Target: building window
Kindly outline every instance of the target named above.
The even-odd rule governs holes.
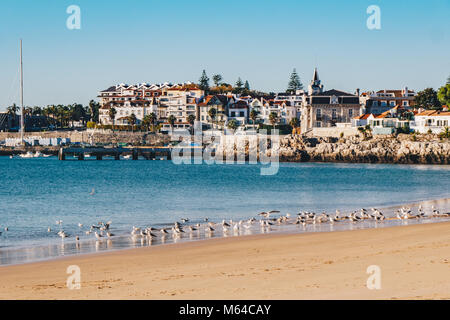
[[[321,113],[321,109],[316,109],[316,120],[321,120],[322,116]]]
[[[390,106],[394,107],[395,105],[395,101],[390,101]]]
[[[349,109],[348,112],[350,118],[353,118],[353,109]]]
[[[321,122],[319,121],[316,122],[316,127],[321,127]]]
[[[403,101],[403,106],[408,106],[409,104],[407,100],[405,101]]]
[[[231,113],[231,117],[235,117],[235,112],[233,110]]]
[[[240,111],[240,117],[244,117],[244,111]]]
[[[336,109],[332,109],[332,119],[335,120],[337,119],[337,110]]]

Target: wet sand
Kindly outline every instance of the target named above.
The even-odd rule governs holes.
[[[0,267],[0,299],[7,299],[450,299],[450,221],[426,224],[346,231],[294,234],[264,234],[231,238],[219,238],[215,239],[68,257],[42,262]],[[69,265],[78,265],[81,270],[81,290],[69,290],[66,285],[67,277],[66,270]],[[369,265],[378,265],[381,270],[381,290],[369,290],[365,284],[369,276],[366,272]]]

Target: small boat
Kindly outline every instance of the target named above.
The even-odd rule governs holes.
[[[43,157],[46,158],[51,157],[51,155],[49,154],[43,154]]]
[[[123,159],[131,159],[132,156],[130,155],[127,155],[123,156]]]
[[[91,156],[91,155],[87,153],[87,154],[84,155],[85,158],[90,158]]]
[[[34,154],[30,152],[25,153],[27,154],[20,154],[19,156],[22,158],[34,158]]]
[[[43,156],[44,155],[40,152],[38,151],[37,150],[33,156],[34,158],[38,158]]]

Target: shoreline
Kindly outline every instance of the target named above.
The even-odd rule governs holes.
[[[0,268],[0,299],[206,299],[339,299],[450,298],[450,281],[447,274],[450,261],[448,254],[450,245],[449,222],[423,224],[348,231],[295,234],[265,234],[178,243],[169,245],[130,249],[66,257],[51,260],[4,267]],[[373,264],[381,266],[383,290],[368,290],[365,285],[367,277],[366,268]],[[70,290],[66,288],[66,267],[73,264],[81,266],[81,290]]]
[[[332,232],[340,232],[371,229],[378,228],[388,228],[406,225],[422,225],[448,222],[450,218],[423,218],[419,220],[413,219],[406,220],[388,219],[391,214],[387,214],[388,220],[379,223],[363,222],[349,225],[345,222],[341,222],[335,225],[320,224],[311,229],[300,228],[292,225],[288,225],[274,226],[277,228],[268,232],[260,232],[257,228],[252,231],[246,230],[245,234],[241,231],[237,234],[226,234],[217,233],[211,236],[196,234],[190,234],[189,238],[185,237],[165,240],[164,242],[159,243],[159,238],[154,242],[138,242],[135,238],[132,242],[128,233],[119,234],[112,238],[106,238],[99,241],[92,239],[83,239],[80,241],[76,241],[72,238],[68,238],[68,241],[62,242],[55,239],[47,244],[40,244],[33,246],[4,247],[0,248],[0,259],[12,259],[2,257],[19,253],[26,255],[36,251],[62,251],[67,253],[43,256],[28,260],[20,261],[18,260],[12,263],[0,263],[0,269],[10,266],[16,266],[44,262],[50,262],[56,260],[87,255],[93,255],[119,251],[138,249],[148,247],[162,246],[171,245],[179,243],[186,243],[226,238],[239,238],[270,234],[274,235],[317,234]],[[436,198],[438,199],[419,200],[412,202],[384,206],[378,208],[386,214],[386,210],[390,213],[402,207],[409,207],[413,208],[421,205],[425,207],[430,207],[431,205],[444,206],[446,212],[450,212],[450,198]],[[80,251],[81,246],[86,250],[86,247],[91,247],[87,251]],[[353,210],[342,210],[345,215]]]

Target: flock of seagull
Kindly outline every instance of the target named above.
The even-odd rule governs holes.
[[[344,223],[342,222],[355,223],[368,220],[371,221],[400,220],[445,217],[450,217],[450,213],[442,213],[433,206],[431,206],[431,211],[426,212],[421,205],[418,208],[417,213],[413,213],[410,207],[403,207],[395,211],[395,216],[391,217],[384,215],[379,209],[373,208],[369,210],[362,208],[358,211],[354,211],[347,214],[343,214],[338,210],[333,214],[302,211],[294,215],[289,214],[281,215],[279,210],[258,213],[258,219],[253,217],[249,219],[236,221],[230,220],[223,220],[220,222],[211,222],[208,218],[204,218],[202,223],[189,224],[189,218],[183,218],[167,227],[160,228],[148,227],[137,227],[133,226],[130,234],[133,239],[140,237],[147,239],[163,238],[169,235],[175,238],[181,237],[182,234],[188,234],[199,233],[203,231],[205,235],[210,236],[220,231],[225,236],[232,232],[235,236],[243,231],[252,229],[259,225],[262,232],[271,231],[272,226],[287,225],[302,225],[305,229],[307,225]],[[88,230],[82,231],[87,235],[94,235],[97,240],[108,239],[116,236],[110,231],[111,221],[105,222],[100,221],[96,224],[91,225]],[[62,228],[63,220],[57,220],[56,223],[61,228],[56,234],[63,239],[71,236]],[[78,226],[81,232],[84,226],[81,222]],[[9,227],[5,227],[2,229],[5,233],[9,231]],[[74,240],[79,241],[81,236],[76,235]],[[47,232],[52,234],[52,228],[48,227]]]

